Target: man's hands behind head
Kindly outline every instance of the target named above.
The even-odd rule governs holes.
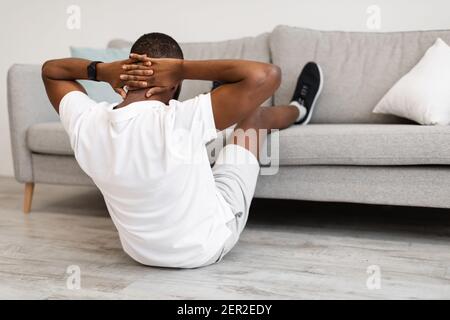
[[[135,61],[132,63],[127,63],[123,65],[123,71],[119,79],[131,90],[135,89],[150,88],[146,94],[147,98],[153,95],[162,93],[166,91],[174,91],[183,79],[183,74],[182,70],[183,66],[183,60],[179,59],[159,58],[150,58],[145,55],[134,54],[130,54],[130,60]]]
[[[156,59],[150,58],[145,55],[131,54],[129,59],[117,61],[109,63],[101,63],[97,65],[97,80],[109,83],[113,90],[125,98],[126,94],[125,86],[129,90],[133,90],[149,88],[146,94],[147,97],[167,91],[171,90],[178,86],[181,80],[182,72],[182,60],[176,59]]]

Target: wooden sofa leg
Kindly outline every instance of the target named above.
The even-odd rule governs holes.
[[[23,212],[27,214],[30,213],[31,209],[33,195],[34,189],[34,183],[27,183],[25,184],[24,197]]]

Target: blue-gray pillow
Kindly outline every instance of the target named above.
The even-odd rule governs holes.
[[[94,48],[70,47],[71,57],[87,59],[95,61],[111,62],[113,61],[127,59],[130,52],[130,48],[112,49],[114,48],[98,49]],[[105,101],[111,103],[120,102],[122,99],[108,84],[99,82],[89,81],[83,81],[80,82],[86,90],[89,96],[94,100],[98,102],[102,102]]]

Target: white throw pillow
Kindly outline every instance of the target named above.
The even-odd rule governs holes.
[[[419,63],[408,73],[396,83],[377,105],[373,111],[375,113],[391,114],[412,120],[424,125],[446,125],[450,124],[450,47],[441,39],[437,39],[434,45],[428,49],[426,53]]]

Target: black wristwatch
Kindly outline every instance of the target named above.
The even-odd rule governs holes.
[[[88,79],[94,81],[98,81],[97,78],[97,64],[102,63],[102,61],[94,61],[90,63],[87,68]]]

